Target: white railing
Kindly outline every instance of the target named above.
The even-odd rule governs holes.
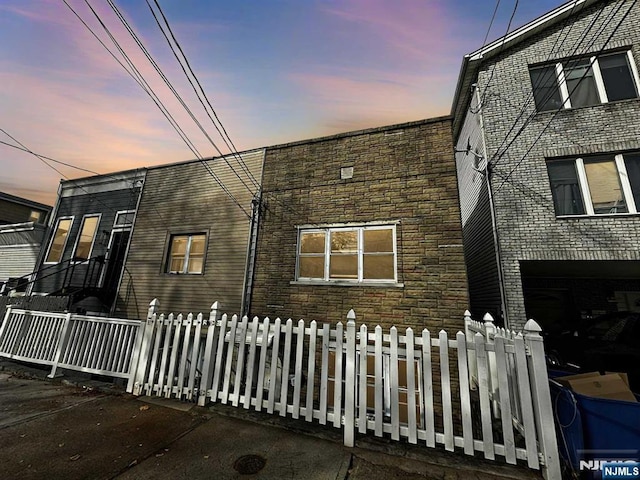
[[[346,325],[339,323],[335,326],[299,322],[222,315],[218,319],[218,304],[213,304],[209,317],[158,314],[158,301],[151,302],[143,334],[133,393],[191,400],[203,405],[209,401],[327,424],[344,429],[344,443],[353,447],[357,433],[384,436],[432,447],[443,445],[446,450],[461,449],[468,456],[480,451],[489,460],[501,455],[511,465],[523,460],[532,469],[542,469],[545,478],[561,478],[540,326],[528,321],[523,334],[496,328],[486,317],[484,325],[473,321],[465,312],[465,333],[459,332],[453,339],[443,330],[434,335],[426,329],[416,333],[409,327],[402,333],[393,326],[386,334],[379,325],[370,332],[366,324],[356,328],[354,310],[349,312]]]
[[[63,313],[39,312],[21,309],[15,309],[9,306],[0,329],[0,356],[12,359],[52,366],[49,377],[53,378],[58,368],[62,368],[95,374],[128,379],[128,392],[133,389],[133,376],[138,359],[142,339],[141,328],[144,324],[137,320],[116,319],[100,317],[93,317]]]

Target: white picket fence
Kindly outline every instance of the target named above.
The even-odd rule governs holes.
[[[151,303],[144,333],[133,393],[196,401],[203,406],[209,401],[327,424],[344,429],[344,445],[354,446],[356,434],[371,434],[433,447],[441,444],[448,451],[458,448],[470,456],[480,451],[488,460],[501,456],[511,465],[523,460],[532,469],[542,469],[545,478],[561,478],[542,339],[539,326],[533,321],[527,323],[524,334],[497,329],[488,320],[482,325],[465,314],[466,331],[450,338],[444,330],[432,335],[426,328],[416,334],[410,327],[402,333],[394,326],[385,334],[379,325],[371,331],[363,324],[357,329],[353,309],[347,316],[346,325],[339,323],[334,327],[301,320],[297,322],[221,315],[218,319],[218,304],[213,304],[209,317],[157,314],[158,302]]]
[[[433,447],[440,445],[450,452],[458,449],[470,456],[480,451],[487,460],[499,456],[512,465],[520,461],[551,479],[561,479],[543,344],[539,326],[530,320],[521,334],[495,327],[490,316],[482,323],[473,321],[465,311],[465,331],[450,339],[446,331],[437,332],[390,329],[386,334],[379,325],[371,330],[364,324],[357,329],[353,310],[348,313],[345,324],[335,325],[264,319],[219,315],[217,301],[207,316],[158,314],[158,300],[152,302],[145,322],[33,311],[9,308],[0,329],[0,356],[52,366],[51,377],[58,367],[128,379],[127,392],[208,403],[217,402],[342,428],[345,446],[354,446],[357,435],[371,434]]]
[[[49,377],[53,378],[58,368],[62,368],[95,374],[127,379],[129,392],[133,387],[133,381],[142,339],[141,328],[144,324],[137,320],[116,319],[86,316],[64,313],[40,312],[14,308],[8,306],[0,330],[0,357],[52,366]]]

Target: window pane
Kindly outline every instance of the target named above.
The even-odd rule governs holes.
[[[170,270],[169,268],[170,273],[181,273],[183,268],[184,262],[184,256],[173,256],[171,257],[170,266]]]
[[[564,65],[565,78],[572,107],[574,108],[599,104],[600,102],[598,95],[590,59],[585,58],[566,62]]]
[[[536,107],[538,111],[556,110],[562,107],[562,100],[556,76],[556,71],[555,64],[551,66],[539,67],[530,70],[530,75],[534,96]]]
[[[310,232],[308,233],[301,233],[300,242],[301,240],[300,253],[324,253],[325,249],[325,232]]]
[[[559,161],[551,162],[547,164],[556,215],[572,215],[585,213],[584,205],[579,186],[577,174],[574,160],[568,161]]]
[[[637,211],[640,211],[640,153],[635,153],[633,154],[625,154],[624,157],[626,168]]]
[[[364,240],[364,253],[379,252],[393,252],[393,229],[376,229],[374,230],[366,230],[363,232]]]
[[[333,279],[358,279],[358,255],[332,255],[330,261],[330,269],[329,276]]]
[[[608,55],[599,58],[599,64],[607,95],[609,101],[613,101],[633,98],[637,98],[637,93],[636,88],[628,62],[628,57],[626,53],[620,53]]]
[[[189,253],[190,256],[198,255],[202,256],[204,254],[205,246],[205,235],[193,235],[192,238]]]
[[[318,256],[316,257],[300,257],[299,262],[299,278],[313,278],[324,279],[324,256]]]
[[[118,226],[127,226],[132,225],[134,216],[134,212],[124,212],[122,213],[118,213],[116,217],[115,225]]]
[[[57,226],[46,262],[55,263],[60,262],[62,258],[64,247],[65,246],[72,220],[70,219],[64,219],[59,221]]]
[[[192,256],[190,256],[188,262],[187,273],[202,273],[203,265],[203,257],[201,256],[196,257]]]
[[[172,237],[171,252],[171,256],[180,255],[184,256],[186,253],[188,241],[188,237],[184,236],[176,236]]]
[[[331,231],[331,253],[339,252],[348,253],[357,251],[357,231]]]
[[[99,218],[100,217],[95,216],[91,217],[84,217],[79,240],[74,258],[80,260],[85,260],[89,258],[93,241],[98,224]]]
[[[388,279],[393,280],[395,276],[394,267],[394,255],[364,255],[363,260],[363,279]]]
[[[622,191],[615,162],[612,158],[611,160],[585,160],[585,169],[594,210],[595,214],[618,213],[625,213],[627,210]]]

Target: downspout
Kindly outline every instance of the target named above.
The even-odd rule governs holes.
[[[245,281],[243,291],[241,311],[241,317],[247,315],[250,310],[251,297],[253,288],[253,284],[255,269],[255,265],[257,241],[259,220],[262,202],[261,190],[258,190],[252,200],[252,211],[249,234],[249,239],[247,251],[246,262]]]
[[[242,297],[241,312],[241,317],[249,314],[251,306],[251,299],[253,290],[257,249],[258,231],[262,206],[262,189],[266,156],[266,149],[262,149],[262,163],[260,173],[260,178],[259,187],[252,200],[252,211],[249,234],[249,238],[245,265],[246,266]]]
[[[489,163],[489,159],[487,147],[483,116],[482,111],[483,107],[479,89],[476,84],[475,89],[475,93],[477,101],[477,110],[485,159],[485,178],[487,183],[487,187],[490,211],[495,256],[497,263],[497,268],[502,314],[504,326],[509,328],[509,323],[506,296],[505,292],[504,277],[498,233],[493,195],[491,181],[491,169]]]

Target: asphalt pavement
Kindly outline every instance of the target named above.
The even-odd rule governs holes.
[[[399,479],[408,480],[443,479],[542,478],[539,474],[522,467],[516,468],[438,450],[375,439],[359,439],[355,449],[342,446],[340,430],[225,406],[198,407],[190,403],[128,395],[110,384],[85,378],[49,381],[42,378],[47,374],[9,361],[0,360],[0,480],[57,479],[265,479],[354,480]]]

